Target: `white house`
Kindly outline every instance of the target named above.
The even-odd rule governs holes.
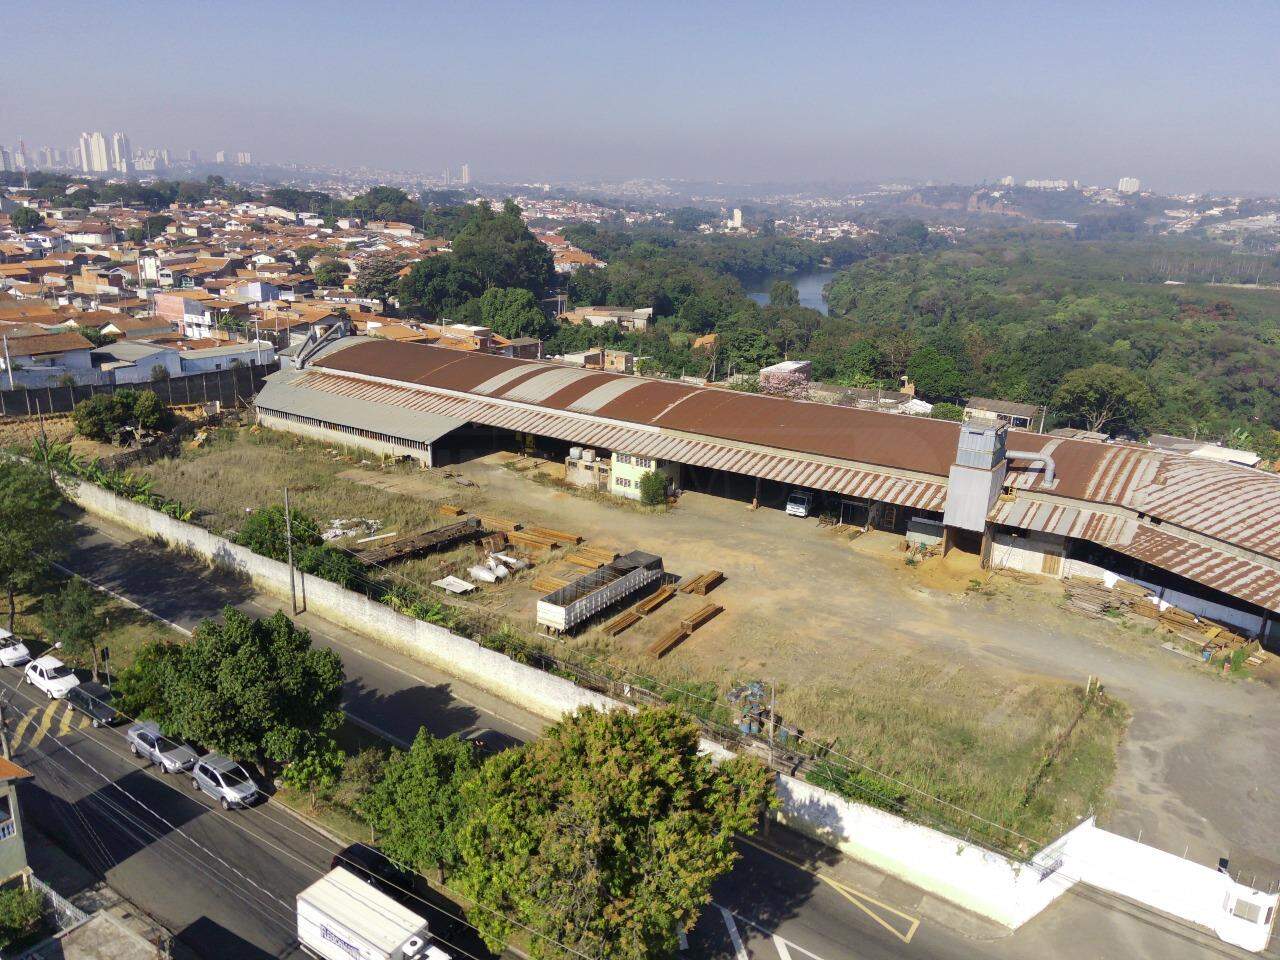
[[[269,341],[257,340],[246,343],[233,343],[216,347],[187,350],[180,352],[181,372],[187,374],[206,372],[231,368],[235,366],[245,366],[269,364],[275,360],[275,348]]]

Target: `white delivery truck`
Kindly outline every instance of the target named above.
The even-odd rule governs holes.
[[[451,960],[447,953],[428,943],[428,922],[343,867],[337,867],[297,895],[297,927],[299,943],[307,953],[322,960]]]

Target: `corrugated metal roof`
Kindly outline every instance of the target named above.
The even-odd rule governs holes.
[[[939,510],[958,435],[958,425],[949,422],[749,394],[481,354],[466,354],[427,346],[354,338],[315,361],[314,370],[395,381],[470,395],[461,402],[469,419],[615,449],[843,492],[876,487],[889,503],[927,502]],[[1055,460],[1055,497],[1124,507],[1280,560],[1280,476],[1143,447],[1009,431],[1008,449],[1049,453]],[[1041,467],[1011,463],[1007,483],[1015,489],[1046,490]],[[1103,520],[1057,517],[1053,524],[1081,525],[1086,538],[1115,536]],[[537,405],[531,408],[465,407],[487,395]],[[814,457],[850,463],[825,474],[814,465]],[[937,477],[937,481],[892,476],[895,471]],[[385,402],[402,405],[421,401],[399,395]]]
[[[344,402],[370,403],[373,410],[399,409],[410,412],[409,417],[435,416],[459,423],[474,422],[498,428],[553,437],[571,443],[622,451],[645,457],[734,472],[795,485],[941,512],[945,489],[944,484],[807,460],[792,455],[724,445],[697,438],[676,436],[656,428],[613,424],[588,417],[498,403],[485,398],[452,397],[418,390],[336,376],[322,372],[308,372],[294,385],[310,395],[343,397]],[[273,401],[265,391],[261,406],[270,406]]]
[[[1158,567],[1254,604],[1268,610],[1280,612],[1280,572],[1257,562],[1239,558],[1220,550],[1184,539],[1172,533],[1144,524],[1139,526],[1131,543],[1116,546],[1117,550]]]
[[[1024,499],[1016,499],[1011,502],[999,502],[990,515],[990,521],[1008,526],[1088,540],[1111,547],[1131,542],[1138,528],[1137,519],[1063,504],[1040,502]]]
[[[466,419],[460,420],[441,415],[390,407],[365,399],[315,391],[301,386],[299,380],[279,375],[296,373],[291,370],[284,370],[268,379],[254,403],[260,409],[308,417],[344,426],[377,432],[407,440],[429,443],[466,424]]]

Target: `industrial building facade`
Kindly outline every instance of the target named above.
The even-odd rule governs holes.
[[[676,487],[776,503],[794,488],[818,492],[844,522],[907,533],[935,532],[951,543],[982,554],[984,562],[1054,576],[1110,572],[1148,584],[1179,605],[1256,634],[1274,633],[1280,607],[1280,476],[1135,445],[1096,442],[778,398],[560,365],[358,337],[342,337],[303,362],[272,375],[256,401],[262,424],[437,466],[495,449],[531,449],[570,461],[573,449],[596,451],[595,462],[660,462]]]

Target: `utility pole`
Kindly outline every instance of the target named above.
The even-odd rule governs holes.
[[[11,758],[11,753],[7,727],[7,719],[5,715],[5,711],[8,705],[7,698],[0,700],[0,752],[2,752],[3,758],[7,760]]]
[[[287,485],[284,489],[284,500],[287,546],[287,555],[290,574],[291,604],[292,614],[297,615],[297,603],[295,581],[292,538],[291,531],[291,517]]]

